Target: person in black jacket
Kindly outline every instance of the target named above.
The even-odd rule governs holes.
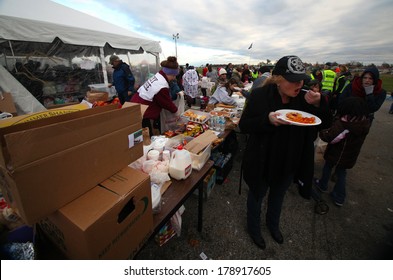
[[[324,155],[325,162],[321,179],[314,181],[321,192],[327,192],[329,179],[334,166],[336,166],[336,170],[337,177],[334,188],[330,195],[335,205],[342,206],[346,197],[346,182],[345,184],[347,170],[354,166],[362,146],[371,126],[371,120],[368,118],[369,112],[366,101],[360,97],[348,97],[338,105],[337,115],[333,124],[329,129],[320,130],[319,135],[322,140],[328,143]]]
[[[274,240],[279,244],[283,243],[284,239],[279,227],[281,209],[286,191],[291,184],[303,158],[311,158],[303,154],[313,152],[313,143],[308,134],[310,126],[300,126],[294,125],[282,119],[282,115],[276,111],[282,109],[299,110],[308,112],[317,116],[324,121],[330,114],[326,100],[321,98],[321,94],[310,90],[305,93],[301,90],[305,80],[310,79],[305,73],[305,67],[298,56],[285,56],[278,61],[272,72],[272,76],[266,80],[264,86],[253,90],[240,120],[239,127],[242,132],[249,135],[242,163],[243,177],[249,188],[247,203],[247,225],[249,234],[256,245],[262,249],[267,247],[262,236],[260,219],[262,202],[269,189],[269,194],[267,203],[266,224]]]
[[[294,183],[297,184],[300,196],[306,199],[310,199],[312,195],[312,190],[314,174],[314,163],[315,149],[314,145],[309,144],[312,142],[314,143],[318,136],[319,130],[329,128],[331,125],[332,119],[331,121],[332,116],[330,115],[325,118],[324,122],[317,126],[313,126],[308,129],[306,134],[308,138],[306,141],[309,145],[307,145],[308,152],[303,152],[303,157],[300,164],[301,168],[299,168],[295,175],[294,179]],[[314,79],[308,82],[305,88],[309,89],[315,92],[321,92],[322,85],[319,80]]]

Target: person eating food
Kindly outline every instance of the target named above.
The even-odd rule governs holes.
[[[308,80],[303,63],[299,57],[291,55],[285,56],[278,60],[272,72],[272,76],[267,79],[262,87],[255,88],[249,98],[242,115],[239,124],[240,131],[249,135],[242,162],[243,178],[249,188],[247,203],[247,229],[252,240],[260,249],[265,249],[266,244],[261,232],[261,214],[262,202],[269,189],[267,202],[266,225],[274,241],[281,244],[285,241],[280,228],[280,216],[285,194],[292,182],[302,163],[308,165],[313,163],[313,141],[309,134],[314,134],[314,126],[299,124],[287,121],[285,116],[276,111],[284,109],[298,113],[306,112],[320,118],[323,122],[328,120],[330,114],[326,100],[322,98],[320,92],[308,91],[303,91],[304,80]]]

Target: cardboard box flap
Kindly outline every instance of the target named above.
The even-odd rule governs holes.
[[[36,121],[40,121],[44,119],[56,117],[69,114],[76,113],[81,111],[85,111],[89,108],[88,104],[81,103],[48,110],[45,110],[24,115],[22,115],[11,118],[0,120],[0,129],[5,127],[18,125],[26,123],[31,123]]]
[[[144,182],[149,175],[145,173],[130,167],[126,167],[115,174],[100,184],[103,187],[115,193],[120,196],[126,195],[130,190],[130,182],[127,178],[133,178],[132,183],[136,189],[142,182]]]
[[[80,229],[85,230],[102,217],[115,208],[117,208],[118,215],[117,219],[122,219],[122,213],[121,213],[126,206],[126,204],[135,204],[130,207],[140,207],[139,198],[134,201],[130,201],[134,198],[134,194],[128,195],[135,190],[145,181],[150,179],[149,175],[129,167],[126,167],[84,194],[66,205],[59,210],[63,215],[73,221]],[[115,221],[110,222],[115,224]]]
[[[86,230],[92,223],[100,218],[112,208],[115,203],[119,200],[119,196],[116,194],[107,190],[107,189],[99,187],[95,187],[71,202],[62,207],[59,211],[65,216],[73,220],[78,227],[83,230]]]
[[[3,157],[7,168],[11,170],[40,159],[74,147],[81,143],[86,143],[99,137],[122,129],[135,123],[135,118],[142,118],[139,114],[139,108],[133,107],[127,107],[129,108],[113,110],[85,117],[45,126],[16,132],[4,135]]]
[[[192,153],[197,154],[198,154],[202,151],[210,144],[219,137],[211,130],[209,130],[205,131],[205,132],[186,144],[185,149],[186,149]]]
[[[9,126],[0,127],[0,136],[10,133],[18,131],[40,127],[55,123],[59,123],[61,122],[83,117],[108,111],[117,109],[117,105],[111,105],[105,106],[92,108],[83,110],[76,110],[69,113],[59,114],[54,114],[52,110],[42,111],[51,115],[50,117],[37,119],[33,121],[26,121],[29,115],[19,116],[17,117],[27,117],[22,121],[18,121]],[[64,110],[70,107],[73,108],[74,106],[69,106],[61,108]],[[83,104],[83,106],[88,106],[87,104]],[[0,121],[0,123],[4,121]]]

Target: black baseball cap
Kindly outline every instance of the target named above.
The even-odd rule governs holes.
[[[304,65],[300,58],[292,55],[293,56],[285,56],[279,59],[274,68],[272,72],[273,75],[280,75],[284,77],[287,81],[292,82],[298,82],[302,80],[306,80],[311,78],[306,74],[306,73]]]

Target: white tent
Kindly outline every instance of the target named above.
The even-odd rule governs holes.
[[[49,56],[55,55],[65,57],[72,55],[89,55],[97,52],[97,47],[99,50],[99,54],[102,60],[109,55],[114,53],[119,54],[133,54],[146,52],[155,56],[157,66],[161,49],[159,42],[145,38],[128,30],[48,0],[2,0],[0,3],[0,52],[3,52],[6,56],[25,55],[34,52],[44,53]]]
[[[93,57],[101,66],[100,82],[108,83],[107,63],[109,56],[113,54],[131,56],[137,54],[148,57],[150,61],[154,61],[154,68],[159,69],[159,55],[161,48],[159,42],[144,37],[118,26],[48,0],[0,0],[0,63],[10,71],[12,67],[6,67],[10,57],[24,57],[28,59],[34,56],[53,58],[60,58],[70,62],[76,57],[80,58]],[[5,90],[11,90],[11,86],[3,85],[11,79],[0,76],[1,87]],[[18,97],[26,98],[26,94],[21,92]]]
[[[128,51],[133,52],[139,52],[141,49],[147,52],[156,53],[162,52],[158,42],[136,37],[129,37],[112,33],[91,30],[41,21],[8,16],[4,15],[0,15],[0,25],[1,35],[0,42],[3,42],[7,40],[14,41],[39,42],[42,43],[52,43],[57,38],[61,40],[64,44],[85,46],[106,47],[113,48],[119,52],[124,53]]]
[[[114,48],[126,51],[139,51],[141,47],[145,52],[160,53],[161,49],[159,42],[149,39],[118,26],[80,12],[48,0],[0,0],[1,30],[0,35],[2,39],[47,42],[51,42],[57,37],[67,44],[104,47],[107,43]]]

